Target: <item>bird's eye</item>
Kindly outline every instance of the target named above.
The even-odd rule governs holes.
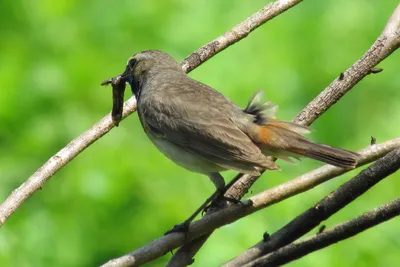
[[[134,67],[137,61],[135,58],[131,58],[128,62],[128,65],[131,70],[133,70]]]

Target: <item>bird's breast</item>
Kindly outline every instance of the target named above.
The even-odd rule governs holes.
[[[176,164],[190,171],[204,174],[208,174],[214,172],[220,172],[226,169],[187,151],[183,148],[165,139],[157,137],[149,128],[146,132],[147,135],[152,142],[158,149],[162,153]]]

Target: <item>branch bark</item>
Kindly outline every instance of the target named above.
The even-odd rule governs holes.
[[[280,248],[296,240],[308,232],[335,213],[350,203],[355,199],[364,193],[384,178],[397,171],[400,167],[400,149],[396,149],[379,159],[375,163],[341,186],[311,208],[304,212],[272,235],[265,241],[260,242],[229,262],[223,265],[224,267],[243,266],[243,265]]]
[[[332,178],[340,175],[348,171],[344,169],[335,167],[330,165],[326,165],[278,186],[262,192],[244,201],[244,205],[235,205],[206,216],[190,225],[188,233],[174,233],[161,237],[134,251],[121,257],[111,260],[101,267],[116,267],[137,266],[145,263],[162,256],[166,253],[194,239],[205,235],[217,228],[231,223],[241,218],[292,196],[306,191]],[[400,138],[398,138],[387,142],[370,146],[358,152],[361,156],[359,166],[369,163],[395,149],[400,147]]]
[[[362,79],[366,76],[371,73],[371,69],[396,50],[400,45],[400,6],[399,4],[388,21],[382,33],[367,52],[354,64],[337,78],[322,92],[302,110],[296,118],[295,122],[306,125],[310,124],[326,111],[327,109],[338,101]]]
[[[114,127],[111,120],[111,116],[109,113],[88,130],[73,140],[53,156],[21,185],[10,194],[0,207],[0,228],[6,221],[23,203],[26,200],[38,190],[58,171],[85,149],[108,132]],[[135,99],[129,99],[124,105],[123,117],[128,116],[131,112],[131,111],[136,109],[136,103]]]
[[[338,101],[360,81],[366,76],[371,73],[371,69],[397,49],[400,45],[400,4],[394,12],[388,21],[382,33],[367,52],[354,64],[337,78],[312,101],[300,112],[294,120],[294,122],[305,125],[310,125],[334,104]],[[228,196],[240,199],[247,193],[249,189],[257,180],[260,176],[254,176],[243,174],[236,183],[227,191],[226,196]],[[201,247],[199,244],[195,244],[196,240],[192,242],[187,244],[186,243],[182,249],[185,253],[178,250],[172,258],[169,267],[176,266],[184,266],[181,262],[190,262],[193,257]],[[204,244],[207,238],[203,237],[198,241]],[[193,245],[197,250],[188,248]],[[212,234],[208,232],[208,236]]]
[[[73,140],[53,156],[45,163],[21,185],[12,192],[0,206],[0,228],[7,220],[25,201],[45,184],[51,177],[85,149],[93,143],[111,130],[114,126],[109,113],[102,119],[88,130]],[[231,45],[246,37],[250,33],[267,21],[271,19],[303,0],[278,0],[266,6],[262,9],[218,38],[202,47],[192,54],[187,57],[182,63],[183,70],[187,73],[199,66],[207,60]],[[124,103],[123,114],[123,119],[136,111],[136,99],[132,97]]]
[[[338,225],[331,229],[323,232],[297,243],[290,244],[249,263],[242,266],[244,267],[267,266],[280,266],[316,251],[351,237],[381,223],[400,215],[400,198],[367,212],[362,215]]]
[[[249,17],[236,26],[219,37],[200,48],[185,59],[182,63],[182,67],[185,72],[189,72],[195,68],[195,67],[211,58],[215,54],[220,52],[231,45],[248,36],[248,34],[266,22],[272,19],[292,7],[303,1],[301,0],[279,0],[268,4],[260,10]]]

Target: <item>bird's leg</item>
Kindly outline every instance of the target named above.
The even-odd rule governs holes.
[[[243,204],[240,200],[233,197],[225,196],[225,194],[228,190],[228,189],[232,187],[232,185],[236,183],[242,176],[240,173],[235,177],[222,189],[220,194],[216,199],[211,202],[204,208],[203,212],[207,212],[212,206],[217,205],[222,202],[219,201],[221,200],[223,200],[236,204]],[[226,206],[221,206],[221,208],[224,207]]]
[[[225,183],[223,177],[218,173],[210,173],[209,176],[211,180],[217,188],[217,192],[219,192],[219,194],[215,199],[211,200],[207,206],[205,206],[202,212],[206,212],[209,208],[215,204],[220,203],[219,200],[224,200],[230,202],[236,203],[240,202],[240,201],[231,197],[229,197],[225,196],[226,191],[230,188],[230,183],[229,186],[225,186]]]
[[[188,218],[183,223],[175,225],[172,229],[166,232],[165,235],[175,232],[187,232],[190,224],[195,218],[198,214],[199,214],[211,203],[220,197],[223,196],[226,190],[225,187],[225,183],[223,177],[218,173],[210,173],[208,176],[214,184],[216,186],[217,190]]]
[[[219,197],[221,193],[217,190],[197,209],[196,210],[191,216],[182,223],[175,225],[174,226],[171,230],[168,231],[164,234],[166,235],[170,233],[177,232],[187,232],[190,224],[195,218],[195,217],[203,211],[208,205]]]

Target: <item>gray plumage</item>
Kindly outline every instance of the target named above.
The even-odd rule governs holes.
[[[254,116],[245,112],[214,89],[190,78],[182,71],[180,64],[162,52],[156,51],[148,51],[135,55],[137,63],[144,57],[150,57],[156,61],[138,80],[132,82],[133,91],[137,97],[137,109],[141,123],[150,139],[158,148],[162,152],[173,161],[189,170],[206,174],[231,169],[241,172],[258,175],[260,168],[271,169],[278,169],[276,165],[268,159],[246,133],[247,128],[253,123]]]
[[[137,110],[142,126],[150,139],[162,153],[179,165],[189,170],[205,174],[209,176],[219,190],[225,185],[223,179],[218,173],[224,170],[230,169],[249,174],[258,175],[261,169],[280,169],[275,163],[266,158],[269,154],[284,160],[292,162],[291,158],[308,157],[340,167],[351,168],[356,165],[358,157],[357,153],[311,142],[302,135],[308,133],[310,128],[298,124],[276,120],[275,115],[278,106],[262,99],[262,92],[257,92],[250,100],[247,107],[243,110],[214,89],[190,78],[183,71],[180,64],[167,54],[160,51],[150,50],[138,53],[129,59],[124,73],[112,79],[106,81],[102,84],[113,83],[113,119],[117,126],[121,117],[125,82],[129,83],[137,101]]]
[[[285,122],[274,119],[277,106],[267,101],[262,100],[262,92],[257,92],[250,100],[247,107],[243,110],[214,89],[190,78],[183,71],[180,64],[167,54],[160,51],[149,51],[139,52],[129,59],[124,73],[102,83],[102,85],[113,84],[113,103],[112,118],[116,126],[122,118],[123,100],[126,81],[128,82],[137,100],[137,110],[141,124],[148,137],[161,152],[177,164],[191,171],[207,174],[218,190],[182,224],[175,227],[172,231],[186,231],[189,224],[207,205],[218,197],[224,194],[225,182],[219,172],[230,169],[253,175],[259,175],[262,169],[280,169],[277,165],[266,157],[272,155],[284,160],[292,162],[291,158],[308,157],[340,167],[351,168],[356,165],[358,157],[356,153],[311,142],[302,135],[308,133],[310,128],[290,122]]]

